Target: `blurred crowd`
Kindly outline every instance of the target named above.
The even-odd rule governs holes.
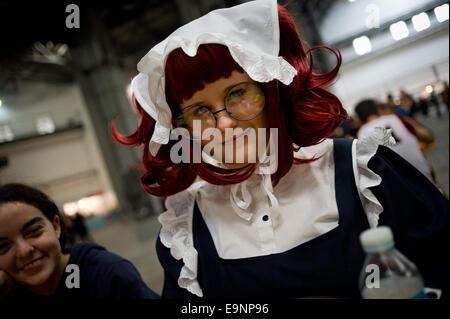
[[[450,113],[449,100],[448,94],[449,90],[448,81],[441,82],[442,88],[438,94],[432,85],[427,95],[423,95],[416,98],[411,94],[401,89],[396,99],[391,92],[388,92],[385,99],[374,99],[378,107],[378,115],[382,116],[385,115],[394,114],[407,121],[420,123],[420,117],[425,118],[433,114],[440,119],[443,115],[443,108],[440,107],[445,104],[447,113]],[[355,115],[350,116],[348,120],[344,121],[341,126],[334,131],[331,137],[334,138],[344,137],[349,138],[357,138],[359,129],[365,122],[355,110]],[[430,146],[422,142],[421,147],[425,148]],[[361,100],[358,104],[362,102]]]
[[[404,90],[399,90],[398,98],[394,98],[392,93],[388,93],[386,100],[368,98],[360,101],[354,106],[354,114],[339,127],[334,132],[331,137],[336,138],[342,137],[347,138],[356,138],[360,139],[374,134],[374,129],[381,127],[389,130],[396,143],[388,146],[420,171],[443,192],[436,179],[436,174],[432,166],[424,156],[425,152],[435,147],[435,137],[432,130],[421,123],[428,117],[433,117],[439,120],[443,118],[444,112],[450,113],[448,94],[449,88],[447,82],[442,82],[438,91],[436,87],[431,86],[427,86],[425,90],[426,95],[415,98],[409,93]]]

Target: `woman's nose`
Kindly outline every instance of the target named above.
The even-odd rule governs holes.
[[[238,122],[238,121],[230,117],[228,113],[227,114],[226,109],[224,109],[214,114],[215,115],[217,124],[217,128],[222,131],[224,131],[226,127],[227,128],[233,128],[237,126]]]
[[[21,258],[28,257],[29,254],[33,252],[34,248],[33,247],[28,241],[23,239],[19,239],[16,243],[16,254],[18,258]]]

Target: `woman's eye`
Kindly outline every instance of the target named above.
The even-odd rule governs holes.
[[[35,236],[40,234],[42,229],[42,227],[40,226],[38,227],[37,227],[30,229],[30,231],[28,233],[29,236]]]
[[[10,246],[10,244],[9,243],[5,243],[5,244],[0,245],[0,254],[3,254],[7,252]]]
[[[229,93],[229,98],[232,99],[242,97],[245,93],[246,91],[243,89],[239,89],[234,91],[233,91]]]
[[[194,113],[197,116],[201,116],[205,114],[207,111],[208,113],[208,108],[204,106],[200,106],[202,107],[197,108]]]

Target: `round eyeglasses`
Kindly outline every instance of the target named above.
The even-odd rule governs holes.
[[[261,88],[254,83],[248,82],[241,82],[229,88],[224,100],[224,108],[213,112],[208,106],[202,105],[191,105],[182,110],[182,114],[179,115],[176,120],[177,127],[186,128],[191,134],[194,127],[194,121],[200,121],[202,133],[206,128],[215,128],[217,124],[216,114],[223,111],[226,111],[230,118],[240,121],[248,121],[257,117],[263,109],[265,104],[265,97]]]

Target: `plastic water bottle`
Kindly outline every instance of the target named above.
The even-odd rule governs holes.
[[[416,266],[396,249],[391,228],[384,226],[379,227],[367,230],[361,233],[360,237],[360,241],[364,250],[367,254],[360,276],[359,286],[362,298],[367,299],[422,299],[427,298],[424,289],[424,282]]]

